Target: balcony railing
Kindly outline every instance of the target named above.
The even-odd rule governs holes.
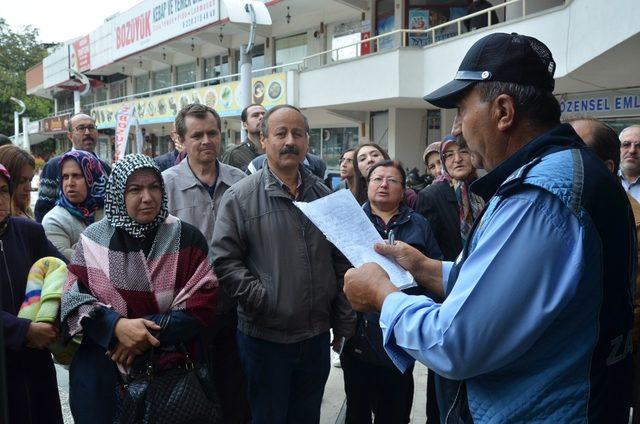
[[[473,18],[486,15],[488,24],[481,29],[485,29],[505,22],[493,22],[492,13],[504,10],[506,15],[506,8],[519,5],[520,15],[511,16],[508,22],[527,17],[527,5],[537,0],[508,0],[503,3],[444,23],[425,30],[407,29],[399,29],[335,48],[312,54],[293,62],[252,70],[253,74],[272,72],[278,70],[295,69],[302,71],[314,69],[331,64],[355,59],[359,57],[385,52],[401,47],[428,47],[459,37],[476,29],[467,32],[463,31],[463,24]],[[81,107],[87,111],[95,107],[143,98],[178,90],[224,82],[233,81],[239,78],[240,72],[228,75],[220,76],[124,96],[94,103],[85,104]],[[356,48],[357,54],[340,59],[340,51]],[[571,0],[563,0],[557,7],[565,7]],[[368,46],[369,53],[361,54],[363,44]],[[450,31],[453,26],[455,31]],[[414,40],[420,40],[419,44]]]

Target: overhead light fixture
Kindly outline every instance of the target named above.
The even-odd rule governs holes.
[[[224,36],[222,32],[223,30],[224,26],[223,24],[220,28],[220,33],[218,37],[220,43],[224,42],[223,41]]]
[[[167,55],[166,57],[166,53],[164,48],[163,46],[163,51],[162,55],[163,61],[166,61]]]
[[[191,41],[191,51],[193,52],[195,50],[194,39],[192,36]]]
[[[290,9],[290,7],[288,6],[286,7],[287,11],[287,15],[285,17],[287,24],[289,24],[291,20]]]

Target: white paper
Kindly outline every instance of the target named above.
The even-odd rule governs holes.
[[[416,285],[412,275],[394,261],[376,252],[373,247],[375,243],[383,243],[382,238],[349,190],[343,189],[322,198],[309,203],[303,202],[293,202],[348,259],[355,268],[369,262],[377,263],[388,273],[392,283],[401,289]]]

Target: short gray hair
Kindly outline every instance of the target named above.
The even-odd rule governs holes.
[[[542,90],[536,87],[507,82],[493,81],[481,81],[476,84],[480,96],[483,102],[490,102],[502,94],[508,94],[514,101],[518,120],[524,118],[538,124],[552,124],[556,125],[560,123],[560,119],[561,111],[559,103],[552,92]]]
[[[274,107],[266,112],[261,123],[260,131],[261,131],[263,137],[268,136],[269,132],[269,119],[272,114],[277,111],[283,109],[291,109],[299,113],[303,119],[305,127],[305,131],[309,136],[309,125],[308,120],[299,108],[288,104],[279,105]]]
[[[640,130],[640,125],[636,124],[624,128],[619,134],[619,138],[622,142],[622,138],[625,133],[631,131],[635,129]]]

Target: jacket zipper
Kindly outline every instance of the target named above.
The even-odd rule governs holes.
[[[445,424],[447,424],[449,421],[450,416],[457,403],[461,388],[463,383],[461,382],[460,382],[453,402],[448,412],[447,413],[445,420]]]

